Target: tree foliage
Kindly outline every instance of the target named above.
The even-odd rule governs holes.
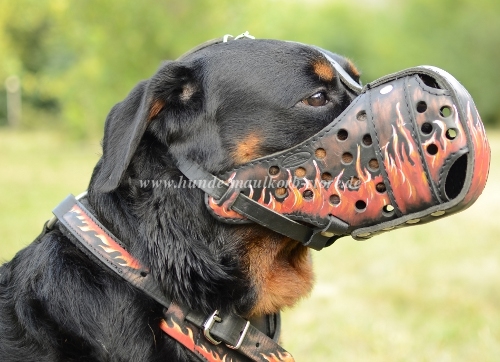
[[[199,0],[184,1],[164,0],[127,1],[115,0],[99,1],[39,0],[0,1],[0,80],[17,73],[22,79],[24,110],[23,125],[28,126],[56,126],[66,128],[75,135],[84,137],[100,134],[105,117],[112,105],[122,99],[135,83],[152,75],[163,60],[175,58],[203,41],[229,33],[236,35],[248,30],[256,37],[292,40],[319,45],[351,58],[363,72],[363,81],[368,82],[388,73],[421,64],[437,65],[456,76],[472,94],[485,121],[491,125],[500,122],[497,61],[500,50],[500,3],[495,0],[360,0],[356,1],[338,0],[257,0],[244,2]],[[0,118],[5,118],[4,90],[0,95]]]

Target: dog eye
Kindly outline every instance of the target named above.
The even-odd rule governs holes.
[[[303,100],[302,102],[309,106],[318,107],[326,105],[328,102],[328,100],[325,93],[323,92],[319,92]]]

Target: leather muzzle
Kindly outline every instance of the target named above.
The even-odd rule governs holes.
[[[423,66],[405,70],[382,78],[365,86],[360,94],[341,115],[318,133],[294,147],[244,164],[219,176],[231,190],[218,199],[207,195],[206,202],[212,214],[221,221],[232,223],[259,222],[258,217],[250,217],[233,208],[235,200],[240,195],[286,218],[321,231],[322,241],[311,246],[318,249],[330,244],[339,237],[350,234],[357,239],[365,239],[381,232],[405,226],[425,223],[467,208],[479,197],[486,183],[489,167],[490,151],[483,125],[472,98],[461,84],[447,72],[434,67]],[[273,229],[271,223],[262,220],[262,224]]]

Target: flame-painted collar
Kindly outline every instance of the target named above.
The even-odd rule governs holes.
[[[269,315],[262,319],[250,322],[234,313],[220,314],[216,310],[210,317],[189,309],[178,303],[172,301],[161,292],[148,267],[132,256],[115,236],[99,222],[95,216],[80,202],[73,195],[69,195],[53,211],[57,221],[52,220],[46,224],[52,227],[58,222],[66,228],[71,235],[70,240],[81,250],[91,258],[106,268],[110,269],[128,282],[165,307],[164,316],[160,323],[160,329],[180,343],[202,360],[210,362],[223,361],[285,361],[290,362],[294,361],[293,357],[278,344],[280,329],[280,322],[279,315]],[[257,324],[266,329],[272,338],[261,331],[253,323]],[[86,196],[82,193],[81,198]]]

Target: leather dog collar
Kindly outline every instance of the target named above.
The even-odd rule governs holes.
[[[217,311],[209,316],[190,310],[179,303],[172,301],[161,292],[156,281],[152,279],[149,269],[131,255],[119,240],[97,220],[87,208],[71,194],[52,211],[56,218],[71,235],[69,239],[88,256],[103,266],[111,270],[141,291],[165,307],[164,316],[160,323],[161,330],[180,343],[200,358],[208,362],[225,361],[282,361],[293,362],[293,357],[278,344],[280,329],[279,315],[269,315],[253,322],[263,328],[267,329],[270,336],[264,333],[245,319],[234,313],[221,314]],[[45,226],[44,233],[48,226],[52,227],[56,224],[52,221]],[[84,198],[86,193],[79,197]]]

